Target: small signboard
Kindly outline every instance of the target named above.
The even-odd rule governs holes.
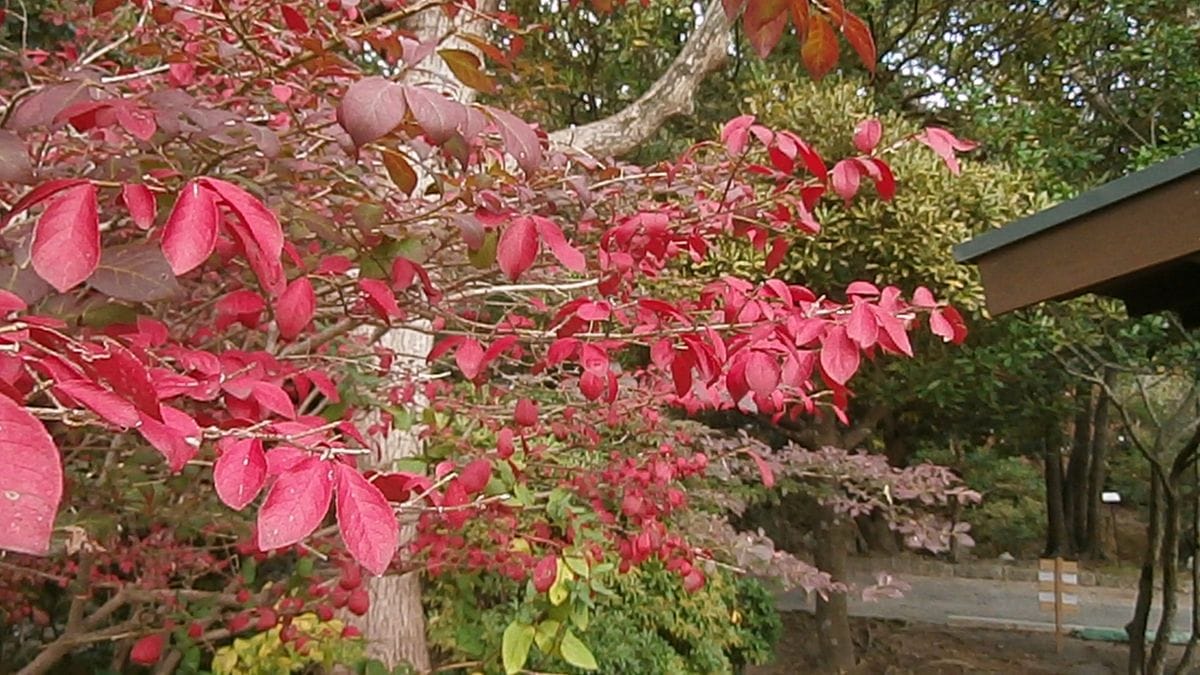
[[[1062,621],[1065,614],[1079,611],[1080,600],[1077,591],[1079,580],[1079,568],[1077,562],[1054,558],[1054,559],[1039,559],[1038,582],[1038,597],[1040,608],[1045,612],[1054,612],[1056,645],[1060,653],[1062,649]]]
[[[1119,493],[1114,491],[1103,491],[1101,497],[1102,503],[1109,504],[1117,504],[1121,503],[1121,497]]]

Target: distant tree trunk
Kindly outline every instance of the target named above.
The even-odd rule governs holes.
[[[1162,531],[1160,561],[1162,580],[1162,610],[1157,632],[1147,662],[1146,675],[1162,675],[1165,671],[1167,652],[1177,607],[1178,559],[1180,524],[1180,507],[1176,485],[1167,484],[1161,487],[1162,507]],[[1161,480],[1167,480],[1164,476]]]
[[[1047,519],[1047,537],[1045,549],[1045,556],[1065,555],[1071,552],[1063,501],[1063,474],[1060,454],[1054,443],[1046,439],[1043,450]]]
[[[847,672],[855,667],[855,654],[849,623],[847,594],[843,593],[832,593],[826,600],[818,596],[816,600],[816,616],[821,657],[825,667],[837,672]],[[850,523],[847,518],[829,507],[821,506],[820,511],[817,544],[814,557],[817,568],[830,574],[835,582],[847,583],[847,548],[850,542]]]
[[[1092,384],[1082,383],[1076,386],[1076,408],[1073,439],[1065,481],[1064,508],[1072,552],[1083,549],[1087,531],[1086,521],[1089,468],[1088,464],[1091,451],[1093,414],[1092,401]]]
[[[1146,671],[1146,633],[1154,592],[1154,577],[1160,554],[1162,533],[1160,488],[1158,479],[1151,480],[1149,499],[1149,522],[1147,526],[1147,548],[1144,556],[1138,584],[1138,591],[1133,618],[1125,627],[1130,646],[1127,672],[1131,675],[1144,675]]]
[[[1110,401],[1107,393],[1116,385],[1117,370],[1106,367],[1104,374],[1104,385],[1101,389],[1095,408],[1092,426],[1091,453],[1088,482],[1087,497],[1085,546],[1080,549],[1093,559],[1102,558],[1104,554],[1101,546],[1102,508],[1102,493],[1106,479],[1108,446],[1110,442],[1109,415]]]

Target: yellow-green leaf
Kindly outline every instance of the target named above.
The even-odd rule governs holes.
[[[568,629],[564,634],[560,646],[560,653],[563,659],[573,666],[586,670],[597,670],[598,666],[594,656],[587,646]]]
[[[547,619],[537,625],[535,637],[535,642],[539,649],[546,653],[550,653],[555,639],[561,627],[561,623],[557,620]]]
[[[523,669],[528,657],[529,651],[535,636],[535,628],[530,624],[514,621],[508,625],[503,634],[502,641],[502,660],[507,675],[513,675]]]

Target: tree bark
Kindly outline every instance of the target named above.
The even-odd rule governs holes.
[[[1104,374],[1104,385],[1100,390],[1093,418],[1087,497],[1085,546],[1081,549],[1092,559],[1104,558],[1104,553],[1101,546],[1102,510],[1102,492],[1106,480],[1108,447],[1110,442],[1109,415],[1110,402],[1108,393],[1116,384],[1117,371],[1112,368],[1106,368]]]
[[[1191,561],[1191,633],[1188,643],[1174,672],[1183,674],[1200,671],[1200,551],[1193,549]],[[1190,498],[1192,510],[1192,519],[1193,537],[1200,533],[1200,464],[1195,464],[1193,468],[1193,483]]]
[[[652,137],[669,118],[694,112],[694,93],[706,76],[726,62],[732,45],[730,35],[732,24],[725,14],[721,0],[711,0],[705,7],[701,22],[686,41],[679,54],[658,80],[634,102],[614,115],[580,126],[563,129],[549,134],[552,144],[571,148],[601,158],[621,156],[633,150]]]
[[[1167,652],[1177,607],[1178,559],[1180,521],[1180,512],[1177,488],[1172,484],[1166,484],[1161,489],[1163,507],[1160,564],[1162,579],[1162,611],[1156,634],[1147,660],[1146,675],[1162,675],[1165,671]]]
[[[1053,443],[1046,439],[1043,450],[1047,519],[1047,537],[1044,556],[1051,557],[1070,553],[1069,539],[1063,501],[1063,474],[1060,453]]]
[[[847,593],[831,593],[827,599],[818,596],[816,600],[815,615],[818,627],[818,635],[821,658],[825,666],[835,672],[847,672],[855,666],[854,646],[849,625]],[[831,507],[821,506],[817,545],[814,554],[814,561],[819,569],[830,574],[834,582],[847,583],[847,549],[850,539],[850,523],[842,514],[838,514]]]
[[[1081,383],[1076,386],[1076,409],[1072,447],[1070,452],[1064,488],[1064,508],[1072,552],[1082,550],[1086,536],[1087,490],[1087,479],[1090,473],[1088,463],[1091,451],[1093,413],[1092,408],[1092,385],[1088,383]]]
[[[1154,591],[1154,578],[1161,547],[1161,503],[1159,480],[1151,480],[1149,503],[1149,522],[1147,526],[1148,542],[1141,569],[1134,615],[1126,627],[1126,632],[1130,646],[1127,672],[1131,675],[1144,675],[1146,671],[1146,634]]]

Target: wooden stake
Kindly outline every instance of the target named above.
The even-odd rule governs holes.
[[[1056,557],[1054,563],[1054,607],[1055,629],[1055,640],[1057,653],[1061,655],[1063,650],[1062,621],[1063,608],[1062,595],[1062,587],[1063,561],[1061,557]]]

